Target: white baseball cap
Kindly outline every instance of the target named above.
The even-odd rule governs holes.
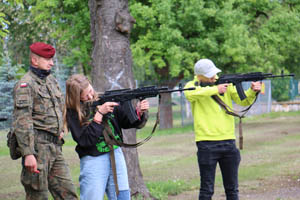
[[[218,69],[212,61],[208,59],[199,59],[201,60],[197,61],[194,67],[194,73],[197,75],[202,75],[208,78],[211,78],[221,71],[222,70]]]

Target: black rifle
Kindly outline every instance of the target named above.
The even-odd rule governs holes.
[[[133,108],[131,100],[136,99],[141,100],[159,95],[160,100],[160,94],[164,93],[181,92],[185,90],[193,90],[196,88],[189,88],[183,89],[180,84],[179,89],[171,90],[166,87],[159,88],[155,86],[151,86],[143,87],[135,89],[125,89],[105,91],[104,95],[100,95],[98,100],[92,102],[91,106],[94,107],[101,105],[107,102],[115,102],[119,103],[125,111],[131,123],[133,123],[139,120],[137,114]],[[150,135],[142,141],[134,144],[129,144],[121,142],[115,139],[113,134],[108,131],[103,131],[105,141],[108,145],[110,149],[110,159],[112,164],[113,174],[115,182],[117,184],[115,161],[113,149],[113,145],[117,145],[119,146],[126,147],[135,148],[143,144],[151,138],[155,130],[158,123],[158,117]],[[110,113],[103,116],[106,118],[111,118]],[[117,193],[118,193],[118,186],[119,185],[115,184]]]
[[[5,117],[0,117],[0,121],[5,121],[9,119]]]
[[[282,71],[281,75],[272,75],[271,73],[253,72],[252,73],[238,74],[233,74],[221,75],[219,79],[213,84],[215,85],[229,83],[231,83],[236,86],[237,91],[239,96],[241,100],[244,100],[246,97],[242,86],[242,82],[249,81],[261,81],[265,79],[272,78],[284,77],[289,76],[294,76],[294,74],[291,74],[285,75]]]
[[[193,90],[196,88],[185,88],[184,90],[180,84],[179,89],[177,89],[171,90],[166,87],[162,87],[160,88],[156,86],[148,86],[135,89],[126,89],[114,90],[106,91],[103,95],[99,96],[99,100],[93,102],[92,105],[94,107],[104,104],[106,102],[117,102],[121,104],[123,108],[123,109],[127,110],[128,115],[130,122],[134,122],[139,119],[138,118],[136,113],[132,106],[131,101],[131,100],[135,99],[142,100],[147,98],[154,97],[163,93],[181,92],[187,90]]]

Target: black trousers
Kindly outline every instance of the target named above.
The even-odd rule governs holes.
[[[200,173],[200,183],[201,181],[199,196],[199,200],[211,200],[214,193],[214,189],[215,177],[217,162],[219,165],[221,170],[226,197],[226,200],[239,200],[238,193],[238,169],[241,158],[240,153],[235,144],[235,140],[225,140],[223,141],[200,141],[196,143],[198,150],[197,154]]]

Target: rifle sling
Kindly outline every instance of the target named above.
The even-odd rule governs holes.
[[[116,140],[110,128],[107,128],[104,126],[105,131],[103,131],[104,139],[110,150],[110,160],[112,168],[114,181],[115,185],[115,189],[118,197],[119,191],[118,183],[117,179],[116,164],[115,160],[113,144],[121,147],[131,148],[135,148],[142,145],[143,144],[149,140],[150,140],[154,133],[158,124],[159,124],[159,105],[158,107],[158,111],[156,115],[156,121],[151,133],[143,140],[137,143],[133,144],[124,143],[120,141]],[[159,97],[159,103],[160,101],[160,95]]]
[[[117,196],[118,196],[119,192],[118,185],[116,167],[115,158],[114,154],[114,150],[113,146],[116,145],[122,147],[131,148],[135,148],[143,144],[149,140],[153,136],[153,132],[154,133],[159,121],[157,117],[157,119],[150,135],[142,141],[134,144],[130,144],[124,143],[115,139],[112,133],[111,129],[106,129],[106,127],[104,132],[103,130],[104,139],[110,150],[110,160],[112,168],[114,181],[115,185],[115,188]],[[160,115],[157,112],[157,116]]]
[[[112,143],[111,145],[111,140],[107,134],[108,133],[104,133],[104,137],[107,144],[110,150],[110,159],[113,175],[113,177],[115,185],[116,194],[118,197],[119,193],[119,190],[117,178],[116,165],[114,153],[114,149]]]
[[[239,119],[239,147],[242,151],[243,147],[243,140],[242,123],[242,118],[244,118],[246,113],[249,111],[252,106],[256,101],[258,96],[258,93],[256,93],[256,97],[254,102],[249,106],[245,109],[241,111],[237,111],[233,109],[226,104],[221,100],[219,96],[215,95],[210,96],[215,100],[215,102],[219,104],[221,108],[225,110],[226,114],[233,115],[231,116],[238,117]],[[243,114],[238,114],[238,112],[242,113]]]

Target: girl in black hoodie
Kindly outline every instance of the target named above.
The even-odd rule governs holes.
[[[112,167],[110,160],[110,149],[105,141],[103,132],[108,131],[114,135],[115,140],[122,142],[123,138],[121,129],[136,128],[142,128],[145,124],[148,118],[149,103],[146,99],[138,103],[136,110],[139,120],[131,124],[127,115],[119,104],[115,102],[107,102],[94,109],[87,103],[97,99],[97,95],[87,78],[83,75],[79,74],[74,74],[66,81],[66,93],[64,119],[65,128],[70,130],[73,138],[77,143],[76,150],[80,159],[80,175],[79,179],[80,187],[80,200],[90,200],[103,199],[105,191],[109,200],[130,200],[130,191],[128,181],[127,169],[122,149],[116,145],[112,146],[115,159],[117,183],[119,191],[118,196],[116,193],[115,184]]]

